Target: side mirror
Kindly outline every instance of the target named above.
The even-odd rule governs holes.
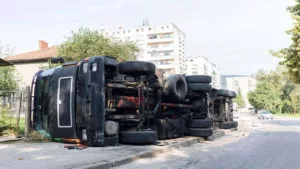
[[[52,58],[51,57],[50,62],[55,64],[60,63],[64,63],[65,62],[64,58],[60,57],[54,57],[56,58]]]

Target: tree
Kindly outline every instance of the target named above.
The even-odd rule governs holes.
[[[109,39],[105,37],[99,32],[90,30],[86,28],[81,28],[76,32],[72,32],[71,36],[66,38],[66,40],[58,49],[58,55],[65,58],[68,61],[81,60],[81,59],[93,56],[110,56],[115,57],[118,61],[131,60],[135,60],[135,53],[139,52],[139,48],[132,42],[126,42],[116,41]]]
[[[296,85],[294,90],[292,91],[290,95],[291,101],[291,106],[293,110],[292,112],[294,113],[298,113],[300,109],[300,86],[298,85]]]
[[[234,103],[237,103],[238,107],[238,108],[242,108],[245,107],[245,103],[241,95],[241,94],[240,90],[239,90],[237,95],[235,99],[234,98]]]
[[[14,66],[2,66],[4,67],[0,67],[0,92],[8,91],[12,91],[18,88],[20,80],[21,80],[20,77],[16,71]],[[0,56],[3,57],[1,58],[6,57],[12,54],[12,49],[7,45],[2,44],[0,40]]]
[[[293,28],[285,32],[291,37],[292,43],[289,47],[280,50],[276,52],[272,51],[271,50],[271,54],[277,57],[282,59],[281,64],[286,66],[287,70],[287,72],[291,80],[296,83],[300,83],[300,54],[299,56],[300,50],[300,0],[296,0],[296,4],[293,6],[288,7],[287,9],[290,13],[294,21],[293,26]]]
[[[282,106],[282,102],[280,96],[280,89],[274,85],[271,84],[266,81],[265,81],[258,83],[258,84],[255,90],[251,92],[249,92],[248,97],[249,103],[254,106],[255,109],[265,109],[275,113],[281,113]]]

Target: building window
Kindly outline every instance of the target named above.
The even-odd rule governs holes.
[[[193,62],[193,60],[190,60],[190,62]]]
[[[141,28],[141,32],[143,32],[143,28]]]
[[[124,34],[127,32],[124,30],[123,33]]]
[[[165,56],[170,56],[170,53],[169,52],[165,52],[164,55]]]
[[[149,31],[151,31],[151,28],[148,28]]]
[[[166,26],[167,30],[169,27],[170,26]]]
[[[107,35],[108,35],[107,31],[106,34]]]
[[[114,35],[115,33],[116,32],[111,33]]]
[[[139,32],[139,29],[136,29],[136,32]]]
[[[162,31],[164,28],[164,26],[161,26]]]
[[[117,31],[117,34],[119,34],[119,31]]]
[[[130,33],[130,30],[126,31],[129,33]]]

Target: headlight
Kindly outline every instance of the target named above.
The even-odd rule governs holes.
[[[97,66],[98,64],[97,63],[93,63],[92,66],[92,71],[95,72],[97,71]]]

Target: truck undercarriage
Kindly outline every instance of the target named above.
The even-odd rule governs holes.
[[[98,146],[115,145],[119,142],[131,144],[154,144],[157,140],[181,137],[185,135],[200,136],[205,137],[211,135],[214,122],[220,122],[218,127],[226,129],[223,125],[229,123],[230,128],[237,127],[236,123],[233,124],[232,109],[232,100],[235,96],[234,92],[212,89],[211,84],[211,77],[202,75],[194,76],[172,75],[162,82],[155,74],[156,70],[155,65],[149,62],[135,61],[118,62],[114,59],[110,57],[91,57],[78,62],[66,63],[59,67],[37,72],[32,84],[32,102],[31,104],[32,128],[46,134],[52,139],[73,140],[78,140],[78,142],[84,142],[91,146]]]

